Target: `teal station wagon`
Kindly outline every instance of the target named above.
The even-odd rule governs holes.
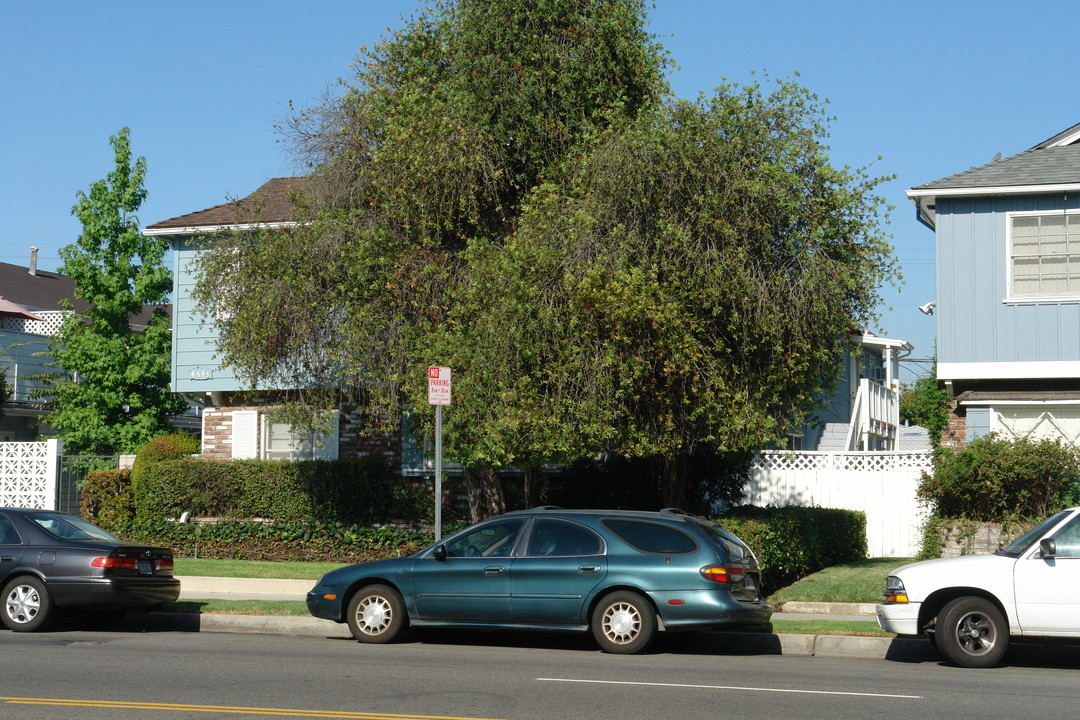
[[[626,654],[644,651],[659,631],[688,631],[768,622],[773,610],[761,595],[759,565],[749,547],[713,522],[671,508],[655,512],[574,510],[545,507],[508,513],[472,526],[412,556],[353,565],[326,573],[306,596],[310,614],[346,624],[361,643],[385,643],[396,639],[406,627],[459,627],[591,631],[603,651]]]

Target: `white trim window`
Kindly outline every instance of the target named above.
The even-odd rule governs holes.
[[[327,411],[328,426],[325,433],[307,432],[294,432],[290,424],[274,420],[270,414],[253,411],[233,411],[232,457],[237,458],[250,458],[296,460],[332,460],[338,458],[338,447],[339,415],[337,411]]]
[[[1010,299],[1080,299],[1080,210],[1060,211],[1051,212],[1019,212],[1007,213],[1009,244],[1009,285]]]

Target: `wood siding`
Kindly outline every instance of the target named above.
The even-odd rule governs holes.
[[[191,295],[195,282],[195,277],[190,265],[198,251],[188,239],[174,241],[174,295],[172,361],[173,391],[184,393],[203,393],[213,391],[233,391],[242,389],[239,382],[230,370],[222,368],[213,344],[218,335],[210,325],[204,326]]]
[[[937,208],[937,297],[939,313],[938,338],[938,361],[944,363],[1080,361],[1080,299],[1063,301],[1006,301],[1009,295],[1007,267],[1008,261],[1007,212],[1080,209],[1080,196],[1059,194],[979,198],[939,198]]]

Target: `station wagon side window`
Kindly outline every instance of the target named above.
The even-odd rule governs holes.
[[[698,550],[698,544],[691,536],[679,529],[669,525],[645,521],[626,519],[605,519],[601,523],[625,542],[640,551],[652,554],[675,555],[692,553]]]
[[[0,545],[9,544],[21,544],[21,539],[10,520],[4,515],[0,514]]]
[[[509,557],[524,523],[524,519],[514,519],[491,522],[473,528],[445,543],[448,557]]]
[[[563,557],[597,555],[603,553],[603,542],[601,537],[591,530],[576,523],[555,519],[538,519],[535,524],[531,533],[527,552],[529,556]]]

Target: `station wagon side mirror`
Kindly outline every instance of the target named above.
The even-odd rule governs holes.
[[[1052,538],[1045,538],[1040,541],[1041,555],[1044,558],[1051,558],[1056,556],[1056,541]]]
[[[432,557],[439,561],[444,561],[447,557],[447,552],[445,544],[439,544],[433,548],[432,553]]]

